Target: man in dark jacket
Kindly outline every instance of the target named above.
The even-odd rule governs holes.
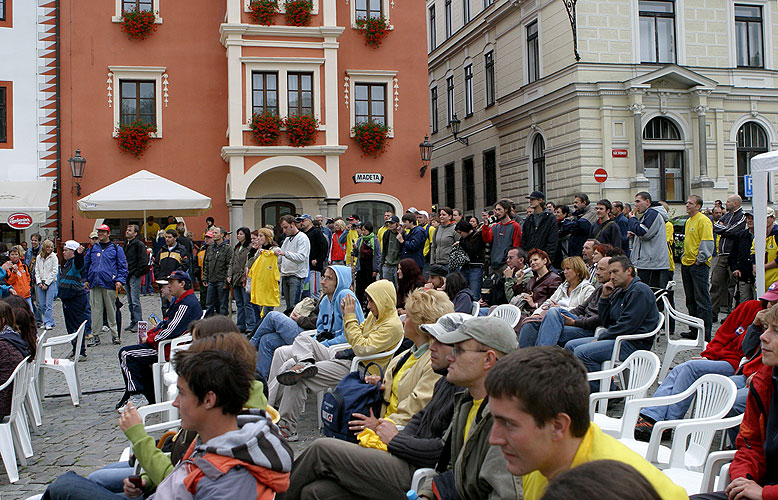
[[[526,218],[522,227],[522,235],[521,248],[528,252],[535,248],[544,250],[550,256],[555,255],[557,251],[558,239],[558,226],[555,216],[550,212],[545,209],[545,197],[543,193],[538,191],[533,191],[528,198],[529,200],[529,206],[534,212]]]
[[[139,226],[132,224],[127,226],[125,234],[127,241],[125,248],[125,252],[128,271],[126,285],[126,295],[131,318],[130,324],[124,330],[137,333],[137,322],[143,319],[140,297],[141,280],[146,273],[148,268],[148,256],[145,245],[139,237]]]
[[[177,240],[178,234],[176,230],[172,229],[165,230],[164,240],[166,244],[158,251],[153,265],[154,269],[154,275],[156,279],[162,279],[177,270],[186,270],[189,266],[189,260],[186,250]],[[161,296],[163,315],[170,303],[166,298]]]
[[[414,471],[418,468],[434,467],[440,457],[443,446],[442,438],[448,426],[453,413],[453,397],[457,387],[446,380],[451,348],[434,340],[429,344],[431,366],[435,372],[444,376],[436,383],[431,400],[422,410],[412,417],[408,424],[399,432],[391,421],[380,419],[376,433],[388,447],[388,452],[367,448],[340,440],[328,438],[318,439],[295,460],[290,478],[290,487],[287,492],[278,496],[278,500],[295,500],[311,498],[349,499],[354,497],[367,498],[405,498],[405,493],[409,489]],[[442,316],[436,324],[420,326],[424,330],[453,331],[464,322],[465,316],[455,313]]]
[[[125,254],[121,247],[110,241],[110,227],[104,224],[97,228],[98,242],[90,247],[85,255],[84,262],[85,285],[90,289],[90,301],[92,316],[92,335],[98,339],[102,329],[104,312],[105,312],[112,338],[113,344],[121,344],[116,322],[116,296],[126,281],[127,275],[127,264]],[[92,340],[99,343],[97,339]]]
[[[584,364],[589,372],[601,370],[602,363],[611,359],[616,337],[623,335],[646,333],[655,329],[660,318],[654,295],[650,288],[635,275],[634,268],[628,258],[622,255],[611,258],[609,268],[612,279],[603,285],[598,308],[600,320],[606,329],[594,342],[589,337],[568,341],[565,348],[573,352]],[[654,337],[622,342],[618,358],[623,360],[636,350],[642,349],[650,350],[653,344]],[[598,390],[600,382],[596,381],[591,385],[593,393]]]
[[[736,305],[755,298],[755,289],[754,291],[755,280],[751,255],[751,249],[753,244],[754,232],[754,218],[753,213],[746,213],[746,229],[740,233],[731,249],[728,259],[728,264],[732,273],[733,277],[736,282],[736,290],[734,298]]]
[[[742,199],[739,195],[733,194],[728,197],[726,201],[727,212],[718,221],[713,224],[714,237],[718,236],[716,254],[711,261],[710,282],[710,290],[713,322],[717,322],[717,317],[720,310],[727,316],[732,309],[732,301],[735,291],[735,285],[729,265],[729,258],[740,234],[746,230],[746,220],[745,215],[741,207]]]
[[[188,262],[188,266],[184,270],[191,274],[191,265],[193,261],[193,254],[194,256],[193,248],[194,248],[192,240],[186,236],[186,226],[184,222],[177,222],[176,228],[178,235],[177,239],[178,243],[182,245],[187,252]]]
[[[400,228],[400,219],[392,214],[387,222],[385,231],[383,231],[381,245],[382,251],[380,257],[381,274],[383,279],[388,279],[397,286],[397,268],[400,260],[401,250],[401,246],[396,236]]]
[[[232,258],[232,249],[229,244],[224,238],[226,232],[223,227],[214,227],[212,230],[214,242],[206,251],[203,268],[203,285],[207,286],[206,305],[206,315],[218,314],[228,316],[229,288],[226,280],[230,263]]]
[[[508,250],[512,247],[523,247],[522,242],[522,230],[520,224],[514,220],[510,218],[511,202],[504,199],[497,202],[494,208],[494,216],[495,220],[492,224],[489,220],[483,220],[482,237],[484,242],[491,245],[488,274],[500,272],[504,266]]]
[[[416,263],[420,269],[424,269],[424,259],[423,252],[427,234],[423,228],[416,225],[416,219],[414,214],[410,213],[406,213],[402,217],[403,230],[396,235],[397,240],[401,246],[401,260],[405,258],[412,258]]]
[[[606,199],[602,199],[597,202],[596,207],[597,221],[591,225],[590,234],[590,238],[594,238],[600,243],[605,243],[617,248],[621,248],[621,232],[617,223],[611,217],[612,203]]]
[[[302,297],[310,296],[317,301],[321,292],[320,287],[321,277],[327,258],[329,251],[329,245],[326,237],[320,228],[315,226],[311,216],[307,214],[302,215],[294,220],[300,229],[308,238],[310,242],[309,267],[308,283],[309,287],[307,291],[303,291]]]

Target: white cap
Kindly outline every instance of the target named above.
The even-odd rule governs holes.
[[[427,211],[421,210],[417,212],[419,215],[423,215],[424,217],[429,218],[429,213]]]
[[[79,248],[80,244],[76,241],[72,240],[69,240],[65,242],[64,248],[69,249],[75,251]]]
[[[418,211],[415,207],[411,207],[407,209],[407,212],[416,214]]]

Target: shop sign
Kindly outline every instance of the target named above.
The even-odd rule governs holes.
[[[356,183],[376,183],[381,184],[383,180],[383,175],[379,173],[357,173],[352,177],[355,184]]]
[[[617,158],[624,158],[628,156],[628,150],[626,149],[612,149],[612,157]]]
[[[33,222],[31,216],[25,213],[14,213],[9,216],[7,222],[11,228],[20,230],[25,229],[31,226]]]

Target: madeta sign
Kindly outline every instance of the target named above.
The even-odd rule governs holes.
[[[356,183],[376,183],[381,184],[383,180],[383,175],[379,173],[357,173],[352,177],[355,184]]]

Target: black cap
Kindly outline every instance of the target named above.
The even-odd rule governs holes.
[[[395,214],[388,219],[388,222],[393,223],[399,223],[400,221],[400,220]]]
[[[541,199],[546,200],[545,196],[542,192],[538,191],[534,191],[530,193],[530,195],[526,198],[529,199]]]
[[[434,264],[429,267],[429,269],[428,273],[430,277],[435,276],[442,276],[444,277],[448,275],[448,270],[443,266],[438,264]]]

